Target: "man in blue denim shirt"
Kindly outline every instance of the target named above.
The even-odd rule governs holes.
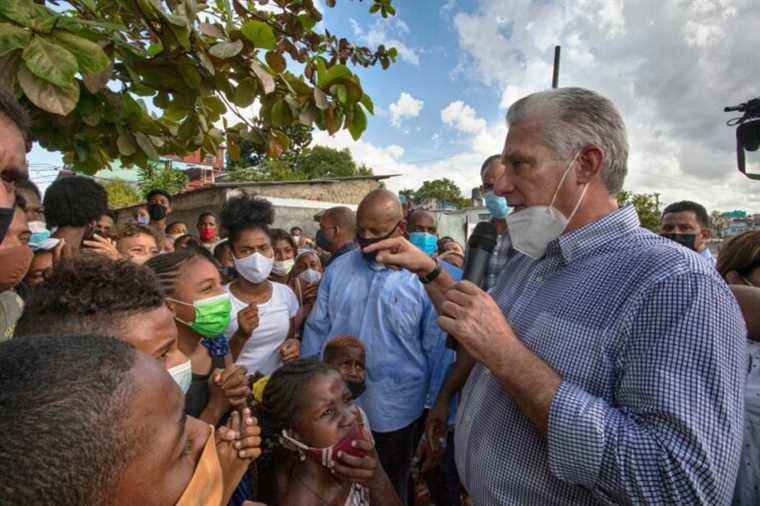
[[[368,415],[380,460],[401,498],[405,500],[410,465],[421,428],[421,418],[430,387],[432,375],[445,343],[444,335],[437,323],[437,315],[418,277],[409,271],[390,269],[374,261],[374,255],[365,255],[358,249],[344,254],[333,262],[322,280],[314,308],[306,324],[301,351],[302,356],[319,355],[328,339],[341,335],[355,335],[366,345],[367,365],[367,389],[358,402]],[[360,246],[392,237],[403,237],[406,228],[399,199],[387,190],[374,190],[363,199],[357,213],[357,241]]]

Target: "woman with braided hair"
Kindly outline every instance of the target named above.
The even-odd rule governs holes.
[[[272,374],[263,390],[263,394],[258,407],[264,430],[278,434],[280,446],[297,457],[290,459],[277,459],[275,472],[278,486],[275,504],[309,506],[398,506],[402,504],[378,459],[366,418],[360,408],[354,404],[351,394],[337,369],[315,359],[299,359],[286,364]]]
[[[190,247],[154,257],[146,263],[157,275],[166,297],[166,305],[172,312],[177,325],[179,349],[192,360],[192,383],[186,395],[186,413],[215,425],[233,408],[243,408],[249,393],[245,368],[234,364],[230,355],[226,355],[224,368],[213,371],[212,358],[208,348],[203,344],[204,338],[212,339],[222,334],[229,322],[231,309],[229,299],[223,288],[219,271],[214,260],[205,249]]]

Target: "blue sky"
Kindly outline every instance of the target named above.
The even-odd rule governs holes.
[[[478,183],[480,162],[487,156],[500,150],[507,130],[503,120],[508,105],[520,96],[549,87],[554,44],[564,46],[560,85],[584,86],[600,92],[616,102],[627,124],[631,149],[626,189],[638,192],[659,192],[664,203],[685,199],[699,200],[711,209],[760,211],[760,183],[744,179],[735,170],[734,131],[726,126],[722,108],[759,95],[760,58],[756,51],[760,44],[760,12],[751,0],[581,0],[558,2],[541,0],[395,0],[398,15],[387,20],[367,14],[370,2],[339,0],[335,9],[325,9],[325,26],[334,33],[371,46],[382,43],[399,49],[399,61],[389,69],[357,69],[366,91],[373,97],[377,110],[360,142],[353,142],[346,132],[331,137],[322,132],[315,133],[315,143],[351,150],[355,158],[381,174],[402,174],[389,182],[392,189],[415,188],[427,179],[450,177],[466,192]],[[30,163],[56,163],[60,158],[34,149]]]

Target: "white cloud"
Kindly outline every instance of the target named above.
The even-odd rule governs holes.
[[[642,0],[636,3],[619,0],[579,0],[564,2],[536,2],[532,0],[477,0],[474,7],[458,11],[453,20],[462,54],[457,64],[456,79],[469,79],[496,90],[503,109],[523,95],[548,88],[551,83],[554,44],[562,44],[560,86],[581,86],[601,92],[618,106],[627,125],[631,150],[626,188],[638,192],[659,192],[664,203],[684,198],[700,201],[710,208],[744,207],[750,210],[760,211],[760,185],[739,176],[736,170],[734,129],[724,125],[729,116],[721,109],[757,96],[756,76],[760,75],[760,61],[755,53],[760,44],[760,12],[752,0]],[[464,120],[449,118],[454,127]]]
[[[391,123],[398,128],[404,118],[418,117],[423,107],[424,101],[416,99],[408,93],[402,92],[396,102],[391,104],[389,108],[391,117]]]
[[[357,21],[353,19],[348,20],[353,32],[357,39],[373,48],[383,44],[387,49],[392,47],[397,50],[399,59],[415,66],[420,66],[419,51],[411,47],[402,41],[401,37],[409,34],[410,30],[407,24],[397,16],[385,20],[377,19],[368,31],[363,30]]]
[[[483,118],[478,118],[475,110],[471,107],[460,100],[449,103],[441,112],[441,120],[446,124],[462,132],[474,134],[483,131],[486,126],[486,122]]]

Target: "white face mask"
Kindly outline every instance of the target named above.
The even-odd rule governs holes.
[[[272,270],[274,262],[272,258],[268,258],[258,252],[241,259],[234,258],[234,263],[236,272],[248,281],[255,284],[261,283],[268,278]]]
[[[295,259],[287,259],[289,260],[278,261],[274,261],[271,269],[274,274],[279,276],[283,276],[288,274],[292,269],[295,263]]]
[[[518,212],[512,213],[506,216],[506,221],[512,245],[514,249],[532,258],[537,259],[543,257],[549,243],[561,236],[568,223],[574,216],[581,204],[588,188],[588,182],[584,187],[580,197],[571,215],[567,218],[557,209],[553,207],[560,189],[579,153],[576,154],[568,165],[559,183],[549,206],[542,205],[532,206]]]
[[[171,368],[167,370],[174,381],[178,384],[182,391],[183,395],[187,393],[190,387],[192,380],[192,366],[191,361],[189,358],[187,361]]]
[[[299,274],[299,278],[304,282],[308,284],[317,284],[321,281],[322,273],[313,269],[307,269]]]

